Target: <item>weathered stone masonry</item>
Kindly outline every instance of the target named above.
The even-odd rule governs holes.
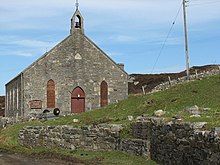
[[[151,120],[141,121],[133,123],[133,137],[150,141],[150,156],[152,160],[154,160],[160,164],[173,165],[193,165],[197,164],[204,165],[215,165],[220,164],[220,139],[217,130],[207,131],[202,130],[204,123],[172,123],[174,122],[167,123],[163,123],[162,119],[155,120],[149,119]]]
[[[205,131],[201,130],[204,123],[163,123],[162,119],[151,119],[153,118],[142,121],[137,121],[132,124],[133,130],[133,139],[123,139],[119,136],[121,129],[123,129],[121,125],[103,125],[97,126],[73,127],[68,126],[48,127],[25,127],[20,132],[19,138],[22,145],[29,147],[44,147],[49,148],[60,147],[74,150],[79,149],[99,151],[120,150],[154,160],[160,164],[173,165],[193,165],[197,164],[206,165],[216,165],[220,164],[220,139],[218,133],[218,129],[211,131]]]
[[[122,64],[117,64],[95,44],[84,34],[83,18],[78,9],[76,10],[71,21],[71,32],[69,36],[32,64],[15,78],[6,84],[6,117],[14,116],[17,114],[20,116],[26,116],[32,113],[41,112],[45,109],[53,110],[55,108],[59,108],[63,114],[74,113],[78,113],[95,109],[108,104],[115,103],[128,97],[128,76],[124,69]],[[80,22],[75,22],[76,17],[80,19]]]
[[[65,126],[49,127],[51,126],[45,127],[26,127],[22,130],[20,132],[19,138],[21,143],[23,146],[37,148],[37,147],[44,148],[59,148],[57,147],[74,150],[79,149],[97,151],[105,151],[120,150],[140,156],[149,158],[149,149],[147,141],[139,139],[121,139],[119,135],[121,128],[122,130],[122,125],[101,125],[97,126],[89,126],[77,127]]]

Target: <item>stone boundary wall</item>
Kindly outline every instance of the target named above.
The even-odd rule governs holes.
[[[61,148],[75,150],[79,149],[97,151],[107,151],[118,150],[123,151],[150,159],[154,160],[160,164],[173,165],[192,165],[196,164],[207,165],[216,165],[220,164],[220,128],[216,128],[211,131],[203,131],[205,122],[186,123],[187,122],[172,122],[166,123],[164,119],[160,118],[147,118],[140,121],[135,121],[132,125],[132,129],[133,139],[124,139],[120,138],[120,132],[123,128],[123,125],[118,124],[91,126],[76,127],[68,126],[58,126],[54,127],[50,126],[34,126],[24,127],[20,132],[19,137],[19,141],[23,146],[35,148]]]
[[[183,165],[193,165],[197,164],[204,165],[215,165],[220,164],[220,141],[218,136],[216,136],[215,132],[209,131],[196,131],[192,128],[190,124],[186,123],[179,124],[173,124],[169,125],[169,124],[163,126],[159,126],[155,128],[152,135],[151,146],[151,158],[162,164]]]
[[[217,128],[211,131],[203,131],[204,122],[188,123],[183,122],[179,123],[172,122],[161,124],[163,122],[162,119],[148,119],[150,120],[141,121],[133,123],[132,128],[133,126],[133,136],[137,138],[148,140],[150,143],[150,155],[151,159],[161,164],[172,165],[193,165],[197,164],[206,165],[220,165],[220,139],[218,135],[220,130]]]
[[[33,126],[24,127],[20,132],[19,137],[19,141],[22,145],[26,147],[37,148],[61,148],[75,150],[79,149],[97,151],[106,151],[119,150],[127,152],[135,155],[144,157],[149,158],[149,146],[148,148],[149,143],[145,140],[137,139],[121,139],[119,135],[120,131],[123,129],[122,125],[113,124],[111,125],[85,126],[81,127],[63,126],[55,126],[57,127],[49,126],[39,126],[31,127]]]
[[[37,113],[39,114],[35,113],[37,114],[31,114],[27,116],[23,117],[17,115],[14,117],[1,117],[0,115],[0,129],[3,128],[19,123],[34,121],[45,121],[49,118],[56,118],[59,116],[52,115],[48,113]]]
[[[159,91],[163,91],[168,89],[172,86],[179,85],[177,84],[182,84],[188,82],[189,82],[187,79],[186,81],[186,77],[181,77],[183,78],[179,78],[176,80],[171,80],[158,85],[152,89],[153,90],[149,93],[154,93]],[[219,70],[215,69],[214,70],[201,73],[193,75],[190,75],[190,80],[191,81],[199,79],[203,79],[203,78],[215,75],[220,74],[220,67],[219,65]]]

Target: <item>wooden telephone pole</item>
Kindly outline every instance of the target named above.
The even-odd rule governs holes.
[[[186,75],[187,73],[186,79],[189,80],[190,80],[189,61],[188,46],[188,38],[187,31],[186,16],[186,0],[183,0],[183,8],[184,22],[184,26],[185,40],[185,46],[186,60]]]

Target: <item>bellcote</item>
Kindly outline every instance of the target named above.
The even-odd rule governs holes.
[[[84,34],[84,20],[78,8],[79,7],[77,7],[75,12],[71,20],[71,28],[70,32],[71,36],[75,31],[76,33],[76,31],[81,33]]]

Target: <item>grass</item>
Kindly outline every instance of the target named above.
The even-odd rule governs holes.
[[[128,154],[117,151],[112,151],[108,152],[106,151],[98,152],[86,151],[82,151],[76,150],[78,151],[72,151],[64,150],[61,152],[66,154],[64,155],[70,155],[83,160],[88,160],[90,161],[96,159],[94,160],[98,160],[105,165],[116,165],[120,164],[125,165],[156,165],[156,163],[152,161],[147,161],[144,159],[143,158]],[[59,150],[58,153],[60,152]]]
[[[216,75],[202,80],[199,80],[171,87],[170,89],[162,92],[159,92],[142,96],[129,96],[129,98],[116,104],[111,105],[104,108],[89,112],[78,115],[70,116],[50,121],[45,122],[45,124],[50,125],[74,125],[72,126],[88,125],[104,123],[122,123],[126,124],[130,122],[126,119],[130,115],[136,117],[145,114],[151,117],[155,110],[161,109],[166,111],[165,117],[170,118],[174,115],[178,114],[182,117],[184,121],[208,121],[210,126],[220,126],[220,76]],[[212,108],[208,111],[202,111],[201,118],[190,118],[191,114],[183,110],[194,105],[196,105],[201,108]],[[79,119],[80,123],[73,123],[73,118]]]
[[[179,114],[178,115],[182,116],[183,121],[198,122],[208,122],[208,128],[216,127],[220,127],[220,76],[216,75],[211,77],[171,87],[169,90],[141,96],[131,96],[126,100],[122,101],[117,104],[110,105],[104,108],[82,114],[63,117],[56,119],[43,122],[33,122],[17,124],[0,131],[0,147],[12,150],[25,152],[27,149],[22,148],[17,141],[17,137],[20,129],[25,126],[46,125],[54,126],[59,125],[70,125],[74,126],[91,125],[106,123],[120,123],[125,124],[128,129],[123,133],[125,138],[129,132],[129,126],[130,122],[126,119],[130,115],[135,117],[145,114],[151,117],[154,111],[161,109],[166,111],[165,117],[171,120],[173,115]],[[127,165],[138,164],[154,164],[153,162],[149,162],[141,158],[137,158],[130,155],[119,152],[89,152],[83,151],[85,157],[79,156],[79,151],[72,151],[71,155],[78,157],[81,159],[93,158],[97,157],[101,159],[104,164],[123,164]],[[189,112],[185,111],[186,107],[190,107],[196,105],[201,108],[211,108],[207,111],[201,111],[201,118],[191,118]],[[79,119],[80,123],[74,123],[72,119]]]
[[[35,122],[30,122],[15,124],[17,125],[9,126],[9,127],[5,129],[1,129],[0,132],[0,148],[10,149],[11,148],[18,147],[19,149],[18,139],[17,141],[19,132],[24,126],[32,125],[30,126],[38,126],[43,125],[42,123],[38,121],[33,121]]]

